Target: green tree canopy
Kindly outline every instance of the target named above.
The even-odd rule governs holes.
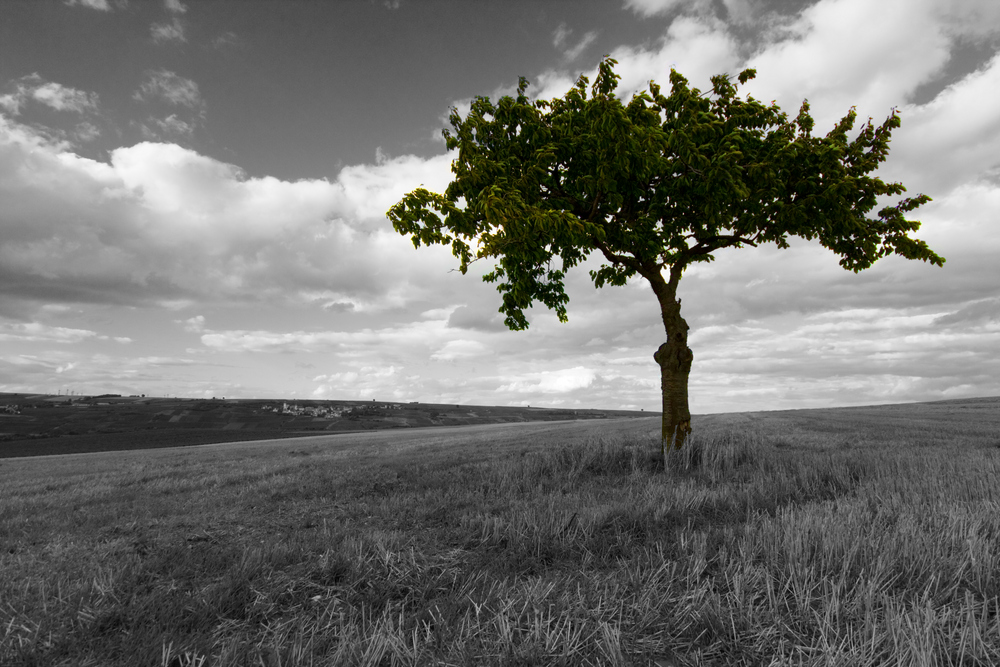
[[[496,259],[495,268],[482,279],[498,284],[506,326],[517,331],[529,327],[523,311],[538,300],[566,321],[565,272],[597,252],[603,263],[589,273],[595,286],[622,285],[637,274],[649,281],[659,302],[667,339],[654,356],[662,371],[664,439],[679,448],[690,430],[686,385],[692,358],[676,292],[683,270],[693,263],[713,261],[716,249],[771,242],[787,249],[789,235],[817,240],[838,255],[843,268],[858,272],[891,253],[941,266],[944,261],[922,241],[907,236],[921,225],[904,215],[931,200],[926,195],[904,198],[870,216],[880,197],[901,195],[906,188],[870,175],[887,158],[891,131],[901,124],[896,109],[878,128],[868,121],[852,141],[849,137],[858,118],[853,107],[826,136],[815,136],[807,101],[793,121],[776,105],[737,96],[737,84],[724,75],[712,77],[712,90],[703,94],[675,70],[670,73],[671,92],[666,97],[654,82],[625,105],[616,95],[615,59],[604,58],[588,97],[588,79],[582,76],[565,97],[533,101],[526,96],[528,81],[521,77],[516,96],[504,96],[495,104],[486,97],[476,97],[465,119],[453,108],[445,138],[448,149],[458,151],[451,168],[455,176],[442,195],[419,187],[393,206],[387,214],[398,233],[411,236],[414,245],[449,244],[464,274],[476,259]],[[755,77],[755,69],[741,72],[738,85]]]

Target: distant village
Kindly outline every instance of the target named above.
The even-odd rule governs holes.
[[[327,406],[306,406],[284,402],[280,405],[266,405],[262,407],[262,411],[297,416],[309,416],[323,418],[337,418],[370,414],[376,410],[401,410],[403,406],[397,403],[374,404]]]

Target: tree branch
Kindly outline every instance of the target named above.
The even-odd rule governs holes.
[[[594,244],[599,249],[610,263],[623,265],[642,274],[642,267],[638,261],[632,257],[617,254],[610,251],[606,244],[594,237],[591,237]]]
[[[599,204],[601,198],[599,193],[595,196],[593,205],[587,219],[588,222],[593,222],[594,216],[596,215]]]
[[[683,254],[690,256],[694,256],[705,255],[722,248],[744,243],[753,247],[757,247],[757,243],[753,240],[735,235],[723,236],[718,235],[699,240],[695,235],[694,237],[699,241],[696,245],[686,250]]]

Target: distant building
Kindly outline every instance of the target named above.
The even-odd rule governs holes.
[[[339,406],[304,406],[296,404],[289,404],[285,401],[280,408],[271,408],[267,406],[263,409],[272,409],[281,414],[287,414],[295,416],[301,416],[305,415],[314,417],[325,418],[335,418],[351,412],[350,408]]]

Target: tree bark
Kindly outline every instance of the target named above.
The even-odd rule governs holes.
[[[672,266],[669,281],[665,280],[659,271],[643,270],[642,274],[651,284],[660,304],[667,341],[661,345],[653,356],[661,371],[662,411],[662,426],[661,455],[665,457],[668,450],[681,448],[692,431],[688,397],[688,381],[693,361],[693,353],[687,344],[689,327],[680,314],[680,299],[676,299],[676,291],[683,266]]]
[[[660,367],[661,373],[662,408],[662,430],[661,453],[665,456],[668,449],[681,449],[692,430],[688,399],[688,381],[693,359],[693,353],[687,345],[686,323],[683,328],[686,333],[680,333],[680,328],[673,334],[668,334],[668,341],[662,344],[653,356]],[[684,319],[678,318],[682,324]]]

